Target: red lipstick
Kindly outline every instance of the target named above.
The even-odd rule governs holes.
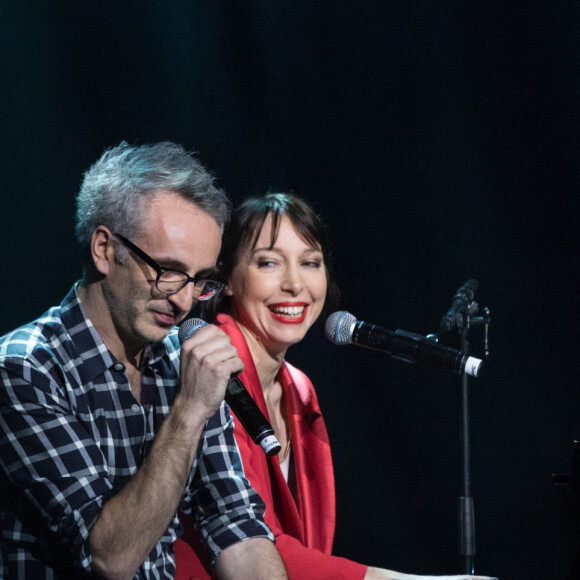
[[[270,312],[273,318],[282,323],[287,324],[299,324],[303,322],[306,316],[308,309],[308,304],[303,302],[284,302],[269,305]],[[283,307],[304,307],[302,314],[298,317],[290,317],[290,315],[273,311],[272,308],[280,308]]]

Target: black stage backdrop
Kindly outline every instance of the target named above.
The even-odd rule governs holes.
[[[570,472],[572,441],[580,436],[575,281],[578,264],[577,203],[580,115],[580,5],[577,0],[548,2],[374,1],[75,1],[17,1],[0,6],[2,219],[1,235],[0,333],[32,319],[60,300],[81,272],[73,234],[73,200],[83,173],[105,148],[124,140],[137,144],[169,139],[197,151],[235,201],[270,189],[296,192],[313,202],[328,223],[344,307],[359,319],[423,334],[435,331],[457,288],[471,276],[479,281],[477,301],[491,310],[490,357],[485,376],[471,381],[472,471],[477,540],[476,571],[509,580],[565,577],[578,546],[578,513],[568,491],[553,484],[552,474]],[[325,338],[320,323],[287,357],[315,380],[333,444],[337,481],[338,519],[335,553],[363,562],[409,572],[438,574],[464,571],[458,551],[458,498],[461,494],[460,379],[391,360],[385,355],[355,347],[336,347]],[[473,355],[482,355],[481,327],[471,331]],[[457,334],[449,333],[444,342],[457,346]]]

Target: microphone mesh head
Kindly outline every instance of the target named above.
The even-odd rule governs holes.
[[[459,291],[460,292],[464,292],[467,296],[470,301],[473,299],[478,287],[478,282],[474,279],[469,279]]]
[[[208,324],[204,320],[197,318],[189,318],[184,321],[181,325],[178,333],[178,337],[180,344],[181,344],[195,334],[199,329]]]
[[[357,319],[347,311],[338,311],[329,316],[325,324],[325,331],[327,338],[337,345],[342,345],[351,344],[352,332]]]

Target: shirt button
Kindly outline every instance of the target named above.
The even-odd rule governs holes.
[[[132,411],[135,413],[139,413],[140,411],[140,406],[137,404],[133,404],[132,407]]]
[[[125,368],[123,364],[121,363],[116,363],[113,368],[114,368],[115,371],[121,372],[125,370]]]

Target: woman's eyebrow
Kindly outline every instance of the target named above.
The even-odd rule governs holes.
[[[265,246],[267,247],[257,247],[252,250],[252,254],[261,251],[273,251],[279,253],[285,252],[283,249],[275,246],[273,247]],[[322,253],[321,249],[317,247],[309,247],[302,252],[303,254],[308,253],[315,253],[317,252]]]
[[[256,247],[252,250],[252,254],[262,251],[267,251],[282,252],[282,249],[275,247],[277,246],[272,247],[268,246],[265,246],[261,247]]]

